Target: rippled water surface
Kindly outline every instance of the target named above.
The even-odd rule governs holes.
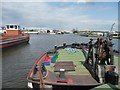
[[[2,80],[3,88],[26,88],[27,86],[27,82],[26,77],[29,71],[33,65],[34,63],[42,54],[43,53],[49,50],[54,48],[54,45],[62,45],[64,41],[65,42],[69,44],[74,43],[72,42],[77,42],[79,43],[84,42],[88,42],[90,38],[91,37],[82,37],[75,35],[70,35],[72,34],[66,35],[45,35],[37,34],[39,35],[34,34],[32,35],[31,35],[29,44],[22,44],[8,48],[4,49],[2,52]],[[116,39],[114,40],[113,40],[115,44],[114,48],[116,48],[117,50],[118,44],[118,40]]]

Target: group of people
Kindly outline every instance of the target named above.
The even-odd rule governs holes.
[[[98,38],[94,45],[95,45],[96,52],[95,50],[95,52],[97,60],[98,58],[98,63],[101,64],[105,65],[106,64],[110,65],[112,61],[111,58],[112,52],[111,54],[112,43],[111,39],[112,40],[111,38],[103,40],[102,38]]]

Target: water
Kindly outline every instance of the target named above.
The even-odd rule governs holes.
[[[37,35],[35,34],[31,36],[29,44],[22,44],[8,48],[2,51],[2,84],[3,88],[26,88],[27,86],[27,82],[26,78],[29,71],[37,59],[45,52],[49,50],[54,48],[54,45],[62,45],[64,41],[65,42],[68,44],[70,44],[74,42],[80,42],[78,43],[84,42],[84,43],[89,41],[90,37],[82,37],[75,35],[39,35],[41,34]],[[117,50],[118,44],[118,40],[116,39],[114,40],[113,40],[115,44],[114,48],[116,48]]]

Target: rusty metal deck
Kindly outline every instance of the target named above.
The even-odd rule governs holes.
[[[66,75],[66,82],[61,83],[60,81],[60,83],[56,81],[60,80],[59,79],[59,75],[49,71],[49,72],[48,76],[44,79],[44,83],[50,85],[66,85],[79,86],[93,86],[100,85],[100,83],[99,83],[95,80],[91,77],[93,76],[87,75]]]

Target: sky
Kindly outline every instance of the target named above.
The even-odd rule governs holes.
[[[110,30],[112,24],[115,23],[113,30],[118,30],[118,4],[117,0],[114,0],[114,2],[110,1],[112,2],[94,2],[94,0],[86,0],[86,2],[78,2],[81,0],[79,0],[76,2],[67,2],[67,0],[62,0],[66,2],[62,2],[22,2],[13,2],[7,2],[10,0],[4,0],[4,2],[2,2],[2,9],[1,7],[2,12],[0,21],[0,25],[3,26],[7,24],[18,24],[23,27],[39,27],[43,28],[44,27],[54,29],[58,29],[63,30],[61,29],[71,30],[74,28],[80,30],[84,29],[97,30]],[[93,2],[88,2],[91,1]],[[99,0],[95,0],[97,1]]]

